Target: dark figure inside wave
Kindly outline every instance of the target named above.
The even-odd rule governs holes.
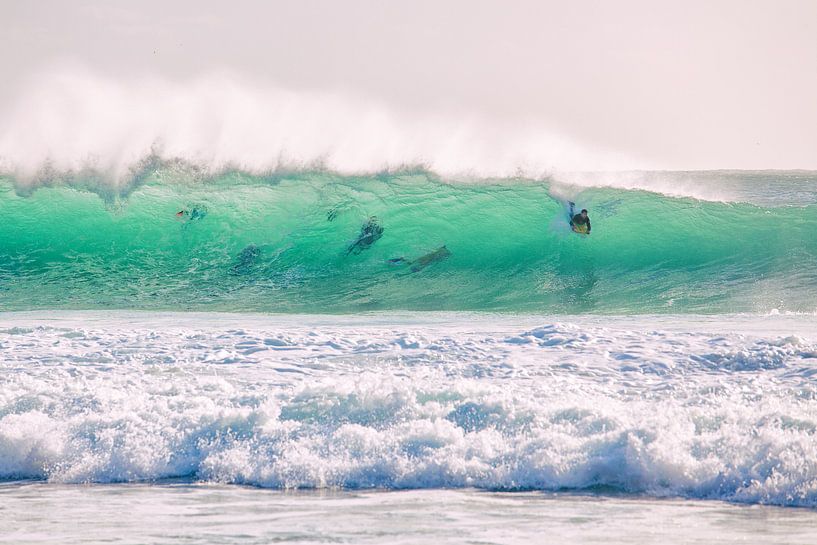
[[[381,238],[384,230],[375,216],[371,216],[362,227],[359,235],[355,241],[348,247],[346,255],[354,254],[358,254],[362,251],[367,249],[375,242]]]
[[[408,260],[403,257],[389,259],[389,264],[399,264],[404,263],[410,265],[411,272],[418,272],[430,265],[447,259],[451,254],[451,253],[444,244],[443,246],[414,260]]]
[[[207,214],[207,208],[202,205],[196,205],[188,209],[186,208],[181,210],[176,213],[176,217],[183,220],[192,221],[203,219]]]
[[[242,249],[237,258],[235,265],[230,269],[230,273],[236,275],[243,275],[249,273],[255,264],[261,252],[260,248],[253,244],[251,244]]]

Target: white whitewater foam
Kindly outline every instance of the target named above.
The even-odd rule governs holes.
[[[771,318],[723,320],[700,327],[666,327],[652,320],[606,318],[604,327],[590,319],[520,328],[507,321],[468,317],[442,322],[327,319],[299,326],[294,319],[233,318],[220,324],[192,315],[176,315],[138,324],[115,318],[99,321],[61,315],[34,319],[6,314],[0,332],[3,384],[0,394],[0,479],[46,479],[53,482],[126,482],[178,477],[279,488],[393,488],[578,489],[603,485],[645,494],[817,507],[817,345],[813,334],[756,334]]]

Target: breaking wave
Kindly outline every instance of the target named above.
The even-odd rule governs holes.
[[[482,310],[571,313],[726,313],[815,312],[817,303],[817,206],[708,201],[639,190],[569,185],[553,178],[543,180],[505,179],[453,184],[421,169],[349,177],[321,170],[257,175],[231,170],[205,177],[186,167],[161,163],[145,169],[127,191],[114,192],[94,178],[53,179],[26,192],[11,177],[0,183],[0,209],[5,225],[0,237],[0,310],[126,308],[285,312],[357,312],[371,310]],[[593,231],[589,237],[575,236],[568,228],[566,203],[569,198],[590,209]],[[370,242],[361,239],[368,227],[381,230]],[[788,187],[803,178],[794,173]]]

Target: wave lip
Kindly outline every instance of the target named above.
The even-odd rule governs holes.
[[[364,326],[258,329],[174,326],[169,329],[9,328],[0,332],[3,372],[10,378],[0,397],[0,479],[44,479],[54,482],[135,482],[177,477],[277,488],[411,488],[474,487],[493,490],[615,489],[631,493],[813,507],[817,504],[817,413],[814,406],[814,339],[662,330],[649,325],[618,327],[612,319],[610,328],[555,322],[526,330],[470,330],[459,325]]]

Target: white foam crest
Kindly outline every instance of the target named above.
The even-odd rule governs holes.
[[[375,101],[338,92],[297,91],[254,82],[234,74],[212,73],[182,83],[154,78],[115,81],[75,66],[60,66],[32,78],[28,87],[2,110],[3,126],[0,130],[0,167],[31,183],[52,173],[87,171],[103,175],[111,184],[126,184],[133,168],[150,155],[166,160],[181,160],[211,169],[236,168],[255,173],[279,169],[320,167],[341,173],[375,172],[420,165],[444,176],[506,177],[523,174],[537,179],[557,169],[588,169],[632,167],[632,162],[618,154],[588,148],[543,127],[521,127],[493,123],[476,116],[433,115],[402,112]]]
[[[643,190],[674,197],[690,197],[700,200],[716,202],[731,202],[748,200],[738,192],[722,183],[713,183],[712,171],[703,173],[658,171],[583,172],[562,172],[552,173],[553,185],[550,193],[561,200],[574,199],[579,191],[585,188],[598,187],[631,190]]]

